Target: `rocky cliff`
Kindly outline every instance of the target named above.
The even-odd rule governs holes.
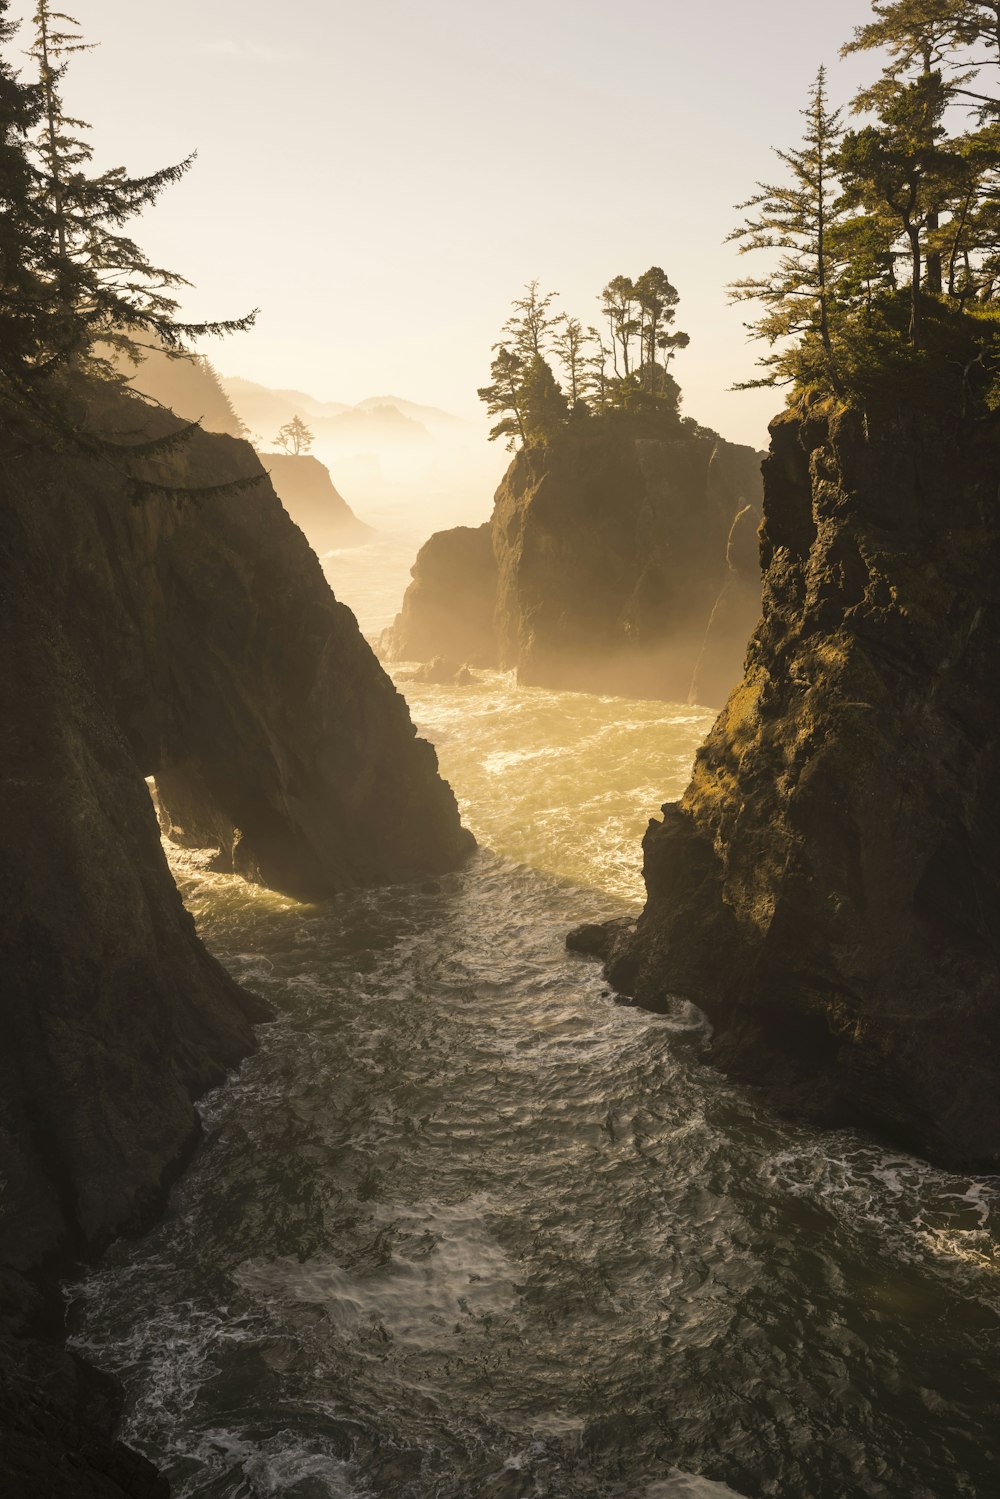
[[[827,1123],[866,1125],[939,1159],[996,1170],[1000,1162],[1000,501],[1000,418],[978,423],[846,412],[830,415],[790,414],[775,422],[766,465],[762,553],[765,566],[764,619],[750,646],[746,673],[700,752],[686,795],[649,826],[643,845],[648,902],[633,935],[603,934],[613,983],[655,1009],[672,993],[693,997],[714,1021],[714,1057],[738,1077],[764,1085],[778,1102]]]
[[[489,522],[477,527],[457,527],[433,534],[419,551],[411,572],[413,581],[406,592],[400,614],[379,642],[382,650],[392,660],[429,662],[437,657],[488,668],[499,664],[494,620],[497,588],[497,567]]]
[[[148,1220],[198,1137],[194,1100],[249,1051],[263,1006],[234,983],[202,946],[166,866],[146,777],[155,777],[166,820],[179,837],[220,847],[220,864],[299,895],[318,898],[342,887],[437,872],[459,864],[470,844],[430,746],[416,739],[406,708],[362,638],[352,614],[333,598],[314,553],[282,508],[248,444],[201,432],[148,477],[206,489],[191,499],[132,493],[122,473],[108,463],[25,447],[5,453],[0,530],[0,1232],[0,1332],[57,1331],[50,1297],[35,1305],[27,1284]],[[0,1471],[31,1495],[155,1493],[157,1480],[112,1442],[113,1407],[97,1378],[49,1345],[6,1344],[0,1335]],[[125,399],[103,414],[118,431],[168,432],[177,419]],[[210,488],[243,478],[255,480],[243,493]]]
[[[727,544],[737,514],[744,512],[744,529],[753,535],[760,494],[759,454],[682,426],[654,436],[636,423],[601,419],[566,428],[549,445],[518,451],[496,495],[490,534],[496,569],[493,603],[493,658],[527,685],[689,700],[695,686],[722,696],[740,674],[746,641],[759,616],[759,574],[731,588]],[[431,572],[428,558],[417,568],[400,616],[385,642],[394,659],[441,653],[464,660],[474,645],[482,661],[484,594],[477,590],[468,626],[456,582],[466,563],[466,551],[454,546],[454,565]],[[450,563],[440,537],[434,539],[435,556]],[[485,589],[487,568],[479,563],[476,577]],[[724,607],[714,630],[708,630],[717,606]],[[719,605],[725,587],[729,604]]]
[[[311,454],[266,453],[261,458],[275,490],[292,519],[319,554],[332,549],[362,545],[375,534],[373,529],[357,517],[335,487],[327,468]]]

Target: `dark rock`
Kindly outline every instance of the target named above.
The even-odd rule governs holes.
[[[568,950],[599,958],[608,962],[624,940],[631,936],[635,929],[635,918],[630,916],[597,923],[585,923],[571,930],[566,936],[565,943]]]
[[[406,675],[406,680],[426,684],[460,686],[474,685],[478,679],[466,666],[459,666],[454,661],[438,656]]]
[[[493,522],[494,549],[499,565],[497,620],[501,667],[516,667],[520,683],[557,688],[687,700],[712,611],[727,575],[726,545],[736,512],[757,501],[760,489],[759,456],[752,450],[684,431],[662,437],[635,435],[627,425],[570,428],[550,449],[518,452],[497,493]],[[743,639],[713,670],[736,682],[745,644]]]
[[[610,956],[610,979],[654,1009],[671,993],[687,994],[712,1017],[715,1058],[734,1075],[765,1086],[776,1103],[826,1123],[864,1125],[944,1161],[996,1170],[1000,1162],[1000,622],[1000,420],[966,426],[919,416],[846,413],[828,418],[790,413],[773,423],[761,538],[765,563],[764,618],[749,648],[746,673],[700,752],[684,799],[651,825],[643,842],[647,903],[634,937]]]
[[[149,1461],[113,1437],[122,1410],[119,1383],[58,1346],[25,1339],[11,1340],[0,1335],[0,1499],[169,1499],[170,1486]]]
[[[413,580],[406,592],[400,614],[382,636],[381,648],[388,660],[423,661],[456,655],[473,666],[488,667],[497,665],[497,647],[494,629],[497,574],[489,522],[476,528],[458,527],[432,535],[419,551],[411,572]]]
[[[566,429],[548,446],[518,452],[497,491],[491,525],[436,534],[420,551],[401,613],[382,641],[389,658],[422,660],[459,653],[473,664],[516,669],[519,682],[547,687],[688,700],[693,695],[719,702],[738,678],[747,639],[759,615],[760,581],[753,535],[760,495],[759,454],[678,425],[659,437],[626,420],[595,421]],[[747,569],[748,536],[753,559]]]
[[[37,449],[5,454],[0,532],[0,1274],[0,1492],[21,1495],[160,1495],[165,1490],[146,1463],[115,1444],[108,1382],[38,1336],[59,1337],[50,1277],[76,1258],[95,1254],[113,1234],[146,1226],[199,1138],[195,1100],[253,1048],[253,1022],[268,1017],[268,1007],[233,981],[201,944],[168,869],[145,777],[156,777],[165,820],[179,838],[217,841],[228,866],[292,892],[318,897],[345,886],[433,875],[457,866],[472,846],[429,744],[416,739],[406,706],[367,647],[350,612],[333,598],[313,551],[280,505],[251,448],[229,437],[199,433],[149,475],[163,484],[210,486],[249,476],[251,488],[180,501],[164,494],[132,495],[117,465]],[[118,430],[172,431],[178,419],[126,398],[102,401],[96,415]],[[18,1272],[41,1276],[40,1292]]]
[[[689,697],[693,703],[716,704],[724,701],[734,684],[733,663],[742,659],[761,614],[761,588],[758,534],[760,511],[756,506],[748,504],[739,511],[733,521],[726,547],[726,576],[709,619],[705,635],[693,673]]]
[[[334,549],[364,545],[375,533],[373,529],[357,517],[335,487],[328,470],[317,458],[309,454],[266,453],[261,458],[275,491],[288,513],[318,554]]]

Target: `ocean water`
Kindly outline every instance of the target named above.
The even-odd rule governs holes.
[[[705,1018],[682,998],[662,1017],[616,1005],[595,965],[563,948],[572,924],[633,909],[640,903],[639,841],[648,818],[682,789],[712,710],[524,689],[495,672],[466,689],[419,686],[393,668],[421,731],[433,741],[481,848],[465,869],[444,879],[303,905],[206,870],[202,856],[173,850],[174,871],[206,941],[233,973],[275,1003],[279,1019],[260,1030],[261,1051],[203,1105],[207,1143],[174,1193],[167,1217],[142,1241],[117,1244],[73,1294],[76,1344],[126,1381],[128,1439],[165,1466],[181,1499],[722,1499],[985,1498],[1000,1493],[1000,1255],[997,1181],[948,1174],[848,1133],[824,1134],[783,1121],[704,1064]],[[373,634],[395,612],[411,551],[385,541],[325,560],[337,588]]]

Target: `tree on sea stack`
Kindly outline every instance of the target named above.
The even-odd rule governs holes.
[[[540,294],[538,280],[533,280],[525,286],[525,295],[513,302],[513,312],[504,325],[503,331],[516,354],[526,362],[544,353],[549,339],[550,331],[557,321],[557,316],[549,310],[557,292]]]
[[[563,367],[568,385],[568,399],[571,412],[575,412],[582,401],[587,381],[587,362],[588,336],[579,320],[565,313],[556,324],[557,330],[553,337],[553,347]]]
[[[279,429],[274,441],[285,453],[296,456],[307,454],[312,446],[315,436],[300,416],[296,415]]]
[[[541,355],[536,355],[527,366],[521,388],[521,403],[525,436],[528,444],[543,445],[551,440],[567,420],[568,412],[566,399],[547,362]]]
[[[842,135],[839,110],[829,110],[824,67],[819,69],[803,113],[807,126],[800,146],[775,152],[788,171],[787,181],[777,184],[759,183],[755,195],[737,207],[751,213],[727,238],[738,241],[740,254],[761,250],[782,252],[767,275],[742,279],[729,287],[733,300],[761,302],[764,311],[748,328],[772,347],[791,336],[818,339],[831,376],[834,380],[832,336],[834,285],[838,265],[836,227],[840,215],[834,164]],[[789,377],[788,359],[780,352],[769,354],[760,361],[767,374],[747,385],[772,385]]]
[[[526,434],[522,411],[521,392],[525,361],[505,344],[494,345],[494,357],[490,365],[491,383],[478,389],[477,394],[487,407],[488,415],[500,418],[490,430],[489,441],[502,437],[507,438],[507,448],[512,450],[518,437],[525,443]]]

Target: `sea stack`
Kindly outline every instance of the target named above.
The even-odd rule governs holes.
[[[634,934],[605,933],[610,978],[618,989],[654,1009],[683,994],[702,1004],[714,1024],[712,1055],[735,1076],[763,1086],[777,1103],[825,1123],[867,1126],[943,1161],[994,1170],[1000,1165],[1000,579],[1000,418],[843,408],[832,402],[790,411],[773,424],[764,475],[764,613],[749,650],[746,672],[700,752],[684,797],[651,823],[643,843],[647,902]]]

